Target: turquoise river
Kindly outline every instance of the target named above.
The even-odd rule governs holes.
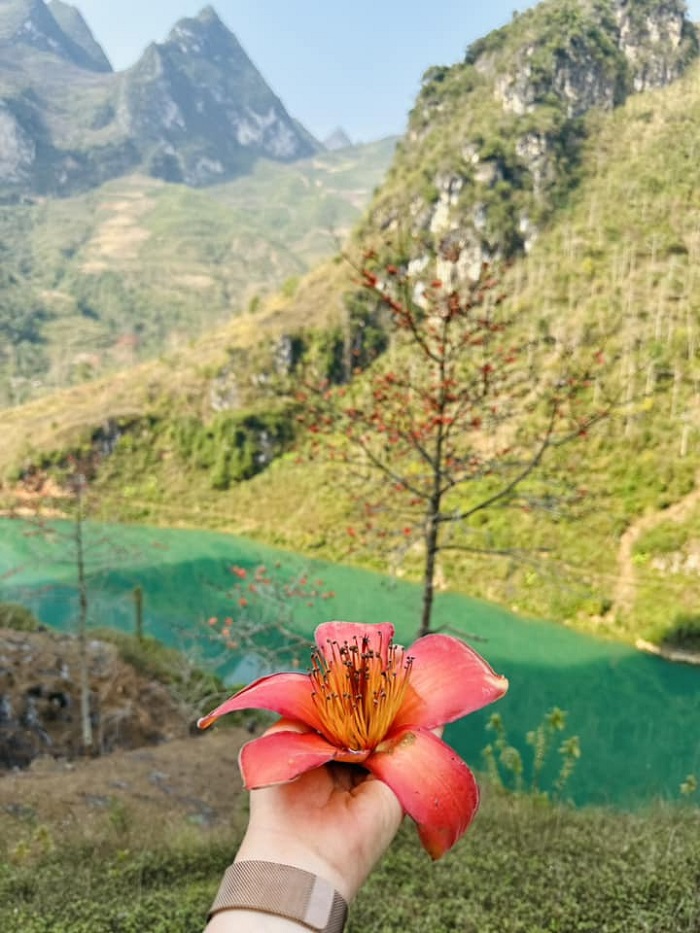
[[[700,668],[670,664],[622,645],[584,636],[556,624],[520,618],[496,607],[458,595],[440,594],[436,602],[435,627],[448,626],[474,645],[510,683],[509,695],[497,705],[513,743],[521,749],[527,764],[529,749],[523,738],[556,705],[568,713],[567,734],[579,735],[582,755],[566,793],[575,802],[637,807],[657,798],[678,798],[680,785],[691,772],[700,778]],[[133,588],[140,585],[145,595],[145,626],[147,633],[170,645],[198,651],[205,663],[214,663],[208,618],[237,615],[231,566],[245,568],[250,575],[262,563],[287,579],[300,572],[321,580],[334,597],[296,605],[292,627],[310,637],[316,624],[329,618],[375,622],[391,620],[397,627],[397,641],[409,645],[418,624],[420,588],[365,571],[295,557],[243,539],[215,533],[124,526],[87,525],[86,546],[92,624],[133,630]],[[76,618],[75,563],[70,524],[56,523],[51,535],[24,522],[0,519],[0,601],[19,601],[32,608],[46,625],[70,631]],[[482,750],[492,736],[485,729],[489,709],[449,727],[446,737],[475,769],[483,767]],[[236,657],[235,652],[228,657],[225,673],[237,683],[256,675],[255,659]]]

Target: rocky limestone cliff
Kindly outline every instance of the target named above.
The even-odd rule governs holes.
[[[247,171],[258,157],[287,162],[310,155],[321,147],[288,113],[256,69],[236,39],[209,6],[194,18],[179,21],[164,44],[151,44],[137,64],[126,72],[115,74],[78,10],[59,0],[7,0],[0,10],[0,196],[6,198],[30,194],[67,195],[92,188],[107,180],[138,170],[167,181],[204,185],[230,179]]]
[[[311,154],[319,147],[311,144],[307,134],[300,133],[281,103],[269,88],[232,33],[225,26],[209,6],[197,18],[180,20],[163,45],[151,44],[138,64],[124,76],[119,105],[120,118],[146,151],[150,173],[166,180],[198,185],[220,181],[247,168],[254,159],[261,156],[282,161],[294,160]]]
[[[679,77],[696,47],[694,28],[685,20],[685,4],[672,0],[660,3],[643,0],[612,0],[608,3],[577,2],[556,5],[545,19],[545,30],[522,46],[516,56],[515,68],[508,74],[498,74],[494,92],[506,110],[522,116],[553,94],[562,104],[569,118],[581,116],[594,107],[610,108],[623,102],[628,94],[664,86]],[[488,70],[491,63],[488,55],[476,58],[474,66]]]
[[[60,27],[64,34],[83,50],[89,63],[91,63],[95,71],[102,72],[112,72],[112,66],[104,51],[94,37],[89,27],[78,9],[60,0],[50,0],[48,9]]]
[[[698,39],[681,0],[547,0],[471,46],[462,65],[429,69],[387,186],[374,204],[372,227],[405,233],[408,225],[414,242],[413,271],[425,266],[431,254],[438,254],[438,275],[448,281],[475,277],[483,261],[529,251],[539,228],[560,199],[575,185],[580,149],[586,133],[585,117],[593,108],[607,110],[622,104],[629,95],[665,85],[678,78],[698,53]]]
[[[10,183],[18,185],[27,182],[36,157],[36,144],[29,134],[23,127],[6,101],[0,101],[0,177]]]
[[[627,61],[629,78],[628,90],[638,92],[664,86],[679,77],[688,61],[689,57],[697,53],[697,40],[695,28],[685,19],[685,4],[672,1],[636,3],[625,0],[617,0],[616,17],[618,32],[618,44]]]
[[[29,50],[54,55],[69,63],[85,69],[99,71],[111,71],[111,66],[77,10],[57,0],[49,7],[41,0],[4,0],[3,7],[0,11],[0,49],[5,52],[9,48]]]

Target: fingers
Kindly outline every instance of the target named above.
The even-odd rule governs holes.
[[[314,731],[307,725],[297,720],[283,717],[266,729],[263,735],[268,735],[283,731],[301,733]]]

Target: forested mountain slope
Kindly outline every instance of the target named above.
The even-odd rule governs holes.
[[[282,285],[293,290],[297,279],[334,250],[357,222],[391,161],[395,140],[389,139],[286,164],[261,159],[249,174],[221,185],[198,189],[137,175],[117,179],[79,196],[0,206],[0,407],[13,404],[146,360],[184,344],[245,310]]]
[[[698,349],[700,286],[695,271],[700,243],[697,220],[700,192],[696,128],[700,119],[700,82],[694,29],[683,17],[682,4],[549,1],[469,49],[466,63],[429,73],[393,168],[349,250],[357,257],[369,244],[410,270],[458,284],[485,258],[510,260],[503,277],[506,305],[522,337],[539,335],[548,341],[601,352],[617,403],[611,416],[587,440],[562,453],[558,465],[581,483],[585,506],[573,521],[563,514],[489,513],[477,531],[505,558],[445,554],[439,570],[445,585],[603,632],[657,638],[692,619],[700,592],[700,516],[694,495],[700,429]],[[214,524],[336,559],[346,556],[353,503],[335,469],[288,452],[299,441],[289,412],[269,390],[273,375],[292,372],[301,357],[325,361],[341,380],[353,375],[337,369],[353,330],[354,273],[342,263],[327,263],[291,289],[192,347],[113,382],[95,383],[2,415],[6,445],[0,456],[11,486],[34,464],[57,462],[81,439],[108,448],[96,481],[106,513],[138,519]],[[543,551],[536,561],[509,559],[525,546]],[[386,570],[388,556],[378,551],[360,558]],[[414,574],[420,556],[408,552],[399,569]]]

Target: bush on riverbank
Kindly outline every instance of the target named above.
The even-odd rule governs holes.
[[[23,632],[35,632],[41,628],[41,624],[34,614],[26,607],[17,603],[10,603],[0,602],[0,628],[5,628]]]
[[[574,811],[563,806],[544,805],[531,798],[490,792],[475,825],[453,852],[432,865],[418,845],[413,827],[406,825],[378,871],[373,875],[352,909],[348,933],[517,933],[643,933],[696,933],[700,926],[700,810],[692,808],[658,806],[643,815],[627,815],[596,809]],[[151,838],[142,825],[120,830],[111,819],[111,832],[103,840],[71,844],[20,858],[16,853],[0,863],[0,928],[26,933],[142,933],[190,933],[201,930],[206,911],[235,845],[235,834],[184,828],[175,841],[162,840],[143,850],[138,839]]]
[[[663,639],[663,646],[696,652],[700,652],[700,613],[683,613],[676,616],[673,626]]]

